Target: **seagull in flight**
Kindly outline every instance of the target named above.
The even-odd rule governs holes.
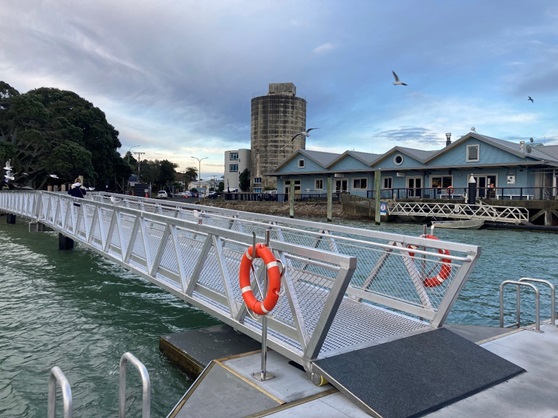
[[[13,170],[12,169],[11,164],[11,160],[7,160],[5,164],[4,170],[9,171]]]
[[[49,177],[56,179],[60,178],[55,174],[49,174]]]
[[[318,128],[310,128],[305,131],[298,133],[292,137],[291,141],[293,141],[297,136],[301,136],[308,137],[310,136],[310,131],[316,129],[320,129]]]
[[[528,101],[532,101],[530,102],[534,103],[534,101],[531,96],[528,96]]]
[[[392,83],[397,86],[398,85],[407,86],[407,84],[401,81],[400,80],[397,74],[393,71],[392,72],[395,79],[396,80]]]

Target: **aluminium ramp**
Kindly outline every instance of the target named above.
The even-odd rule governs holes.
[[[523,372],[522,368],[500,357],[443,327],[415,334],[407,337],[330,357],[314,361],[314,366],[330,383],[358,404],[372,416],[386,418],[417,417],[436,410],[509,379]]]

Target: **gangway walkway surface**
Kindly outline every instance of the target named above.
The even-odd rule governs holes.
[[[404,216],[418,216],[430,218],[471,219],[486,220],[484,221],[517,224],[521,224],[529,222],[529,213],[527,209],[522,207],[499,206],[486,204],[482,202],[473,205],[461,203],[437,203],[415,202],[396,202],[389,205],[388,210],[389,215]]]
[[[270,246],[285,270],[282,280],[282,294],[276,307],[267,317],[269,348],[302,366],[310,377],[319,380],[315,361],[441,327],[480,254],[480,248],[476,246],[314,222],[214,208],[200,205],[103,193],[88,193],[86,199],[76,199],[65,193],[17,190],[0,192],[0,210],[18,215],[45,225],[139,275],[256,340],[261,340],[262,327],[260,319],[246,310],[238,283],[239,264],[247,248],[253,244],[254,234],[259,243],[270,235]],[[265,273],[261,260],[254,260],[253,290],[260,301]]]

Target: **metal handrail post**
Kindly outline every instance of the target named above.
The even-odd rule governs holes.
[[[59,367],[56,366],[51,369],[48,386],[48,418],[54,418],[56,415],[56,391],[57,383],[60,384],[63,400],[64,418],[73,418],[72,394],[70,384]]]
[[[533,278],[528,278],[524,277],[519,279],[520,282],[523,282],[527,281],[541,283],[545,284],[549,286],[551,291],[551,300],[550,302],[551,316],[550,320],[552,325],[555,325],[556,319],[556,308],[555,285],[550,282],[546,280]]]
[[[119,417],[124,418],[126,414],[126,364],[129,362],[136,367],[140,374],[142,381],[142,418],[150,418],[151,392],[151,387],[149,375],[147,370],[145,367],[135,356],[128,352],[125,352],[120,359],[120,376],[119,399]]]
[[[534,285],[530,283],[519,281],[507,280],[500,283],[500,327],[504,327],[504,312],[503,307],[504,301],[503,290],[506,285],[512,284],[517,286],[517,304],[516,311],[517,327],[520,328],[520,286],[525,286],[533,289],[535,293],[535,322],[536,330],[540,332],[540,294],[538,288]]]

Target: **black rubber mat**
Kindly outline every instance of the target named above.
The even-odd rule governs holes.
[[[522,368],[498,356],[468,340],[446,329],[441,328],[383,344],[316,361],[315,363],[324,373],[332,384],[345,393],[349,392],[370,408],[370,412],[385,418],[418,417],[436,410],[509,379],[523,372]]]

